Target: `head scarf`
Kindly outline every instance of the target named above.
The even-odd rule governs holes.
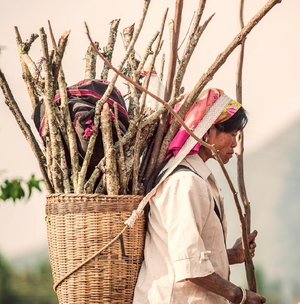
[[[208,112],[211,107],[216,101],[224,92],[222,90],[215,88],[210,88],[201,92],[196,101],[192,106],[186,115],[184,121],[191,131],[193,131],[204,116],[206,112]],[[167,158],[173,155],[176,156],[183,145],[189,136],[185,129],[181,126],[174,138],[170,144],[167,153]],[[233,99],[213,124],[224,122],[233,116],[242,105]],[[188,92],[182,101],[176,104],[174,108],[175,112],[178,112],[188,95]],[[188,155],[197,154],[200,148],[200,143],[197,143]]]

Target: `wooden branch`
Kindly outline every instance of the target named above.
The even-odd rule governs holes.
[[[143,87],[147,89],[150,81],[151,74],[155,64],[156,58],[158,54],[160,47],[162,37],[164,29],[166,19],[168,11],[168,9],[167,9],[164,14],[162,20],[158,38],[156,45],[149,67],[149,71],[147,76],[144,82]],[[141,98],[141,106],[140,114],[141,116],[144,111],[145,107],[146,95],[144,91]]]
[[[61,169],[59,166],[58,161],[60,158],[61,154],[59,141],[61,141],[59,131],[56,125],[56,116],[55,112],[53,82],[52,66],[49,58],[47,41],[47,37],[43,28],[41,28],[40,31],[41,42],[42,44],[43,55],[45,59],[44,61],[45,81],[45,93],[44,97],[45,107],[46,116],[48,117],[51,143],[52,159],[52,165],[53,183],[56,193],[62,193],[63,191]]]
[[[44,138],[45,144],[45,150],[47,169],[49,179],[53,187],[53,175],[51,170],[52,166],[52,158],[51,141],[50,136],[49,125],[48,120],[46,115],[45,118],[43,133],[42,136]],[[53,188],[54,190],[54,187]]]
[[[185,52],[179,65],[174,79],[174,83],[172,93],[173,98],[180,94],[181,84],[186,71],[187,66],[194,51],[202,34],[213,17],[214,13],[204,24],[203,26],[199,26],[195,32],[193,38],[189,40],[189,45],[186,47]],[[164,161],[169,146],[174,136],[174,133],[167,133],[162,142],[160,148],[159,154],[156,161],[156,167],[160,165]],[[167,124],[166,120],[164,123]]]
[[[129,84],[128,83],[129,91],[130,91],[129,104],[128,113],[130,118],[135,120],[138,119],[139,113],[139,95],[135,87]],[[134,82],[138,82],[138,81],[140,74],[136,69],[137,69],[137,62],[135,58],[135,52],[133,49],[132,51],[129,55],[128,60],[128,75],[132,78]],[[125,50],[127,50],[133,37],[135,24],[131,24],[133,25],[127,27],[123,30],[124,44]]]
[[[108,195],[119,195],[119,187],[117,175],[117,171],[116,154],[115,149],[113,149],[114,144],[112,135],[111,114],[109,107],[107,103],[105,103],[101,115],[101,129],[103,145],[104,149],[104,153],[106,160],[105,170],[106,174],[106,189]]]
[[[57,47],[57,46],[54,35],[52,29],[51,23],[49,19],[48,21],[48,24],[50,36],[52,44],[53,49],[55,50]]]
[[[114,122],[118,138],[119,146],[119,156],[117,159],[119,176],[120,186],[120,195],[126,195],[127,191],[126,187],[127,183],[127,177],[126,172],[124,152],[122,140],[122,137],[118,121],[118,109],[117,105],[118,105],[115,101],[114,104],[114,110],[115,118]]]
[[[139,173],[140,161],[141,147],[142,143],[141,132],[142,130],[139,123],[139,129],[138,127],[136,138],[134,147],[133,151],[134,151],[133,159],[132,186],[132,193],[133,195],[137,195],[139,192],[139,186],[138,181]]]
[[[59,88],[61,100],[61,110],[66,127],[67,135],[67,141],[69,148],[70,153],[72,174],[71,177],[73,184],[74,189],[74,193],[76,193],[78,186],[79,159],[78,154],[78,149],[76,135],[71,118],[68,105],[68,98],[66,89],[66,85],[65,78],[62,66],[61,65],[60,72],[58,78]]]
[[[269,0],[267,4],[260,10],[240,32],[227,47],[224,52],[218,55],[216,59],[212,65],[211,65],[206,73],[204,73],[195,86],[180,109],[178,113],[179,117],[184,117],[197,98],[208,82],[212,79],[214,75],[218,70],[225,62],[229,56],[237,46],[241,44],[244,39],[258,23],[276,4],[281,2],[281,0]],[[173,120],[167,134],[168,138],[173,138],[177,132],[180,125],[178,121]]]
[[[176,64],[178,56],[177,52],[181,22],[181,17],[183,5],[183,0],[176,0],[175,16],[174,21],[169,21],[170,32],[170,41],[171,45],[169,66],[168,71],[166,84],[164,98],[165,102],[169,100],[171,96],[173,81],[174,77],[176,68]],[[159,125],[154,138],[154,144],[150,160],[149,165],[146,172],[146,183],[152,174],[156,166],[159,154],[162,141],[167,129],[167,123],[169,115],[166,111],[160,118]]]
[[[176,4],[174,22],[174,26],[172,38],[171,43],[172,44],[170,53],[170,57],[169,66],[166,84],[165,91],[164,100],[169,100],[171,96],[171,94],[176,67],[176,64],[178,56],[177,52],[181,23],[182,12],[183,6],[183,0],[176,0]]]
[[[256,292],[256,281],[253,262],[251,257],[248,243],[247,238],[248,233],[250,233],[251,229],[250,225],[251,221],[251,215],[250,204],[247,197],[244,176],[243,154],[244,150],[244,136],[243,131],[240,131],[238,138],[237,153],[237,164],[238,186],[240,194],[241,199],[244,206],[245,214],[244,219],[246,227],[243,230],[244,235],[242,236],[244,253],[245,257],[245,261],[246,275],[248,283],[248,288],[252,291]],[[237,69],[236,94],[237,101],[242,104],[242,76],[244,55],[245,45],[245,38],[241,44],[239,50]],[[239,20],[241,31],[244,27],[243,8],[244,10],[244,0],[240,0]]]
[[[130,45],[131,42],[134,34],[135,24],[135,23],[123,29],[123,34],[124,40],[123,38],[124,46],[125,50],[127,50]],[[137,69],[138,62],[137,61],[135,57],[135,53],[134,48],[129,56],[128,62],[129,60],[131,72]]]
[[[85,184],[84,187],[85,193],[93,193],[93,191],[95,187],[95,185],[102,171],[103,175],[105,175],[105,166],[106,160],[105,155],[100,161],[96,167],[95,165],[95,168],[89,179]],[[101,184],[105,187],[105,180],[102,180],[103,176],[102,175],[101,179],[104,184],[103,183]],[[98,185],[95,191],[95,193],[100,193],[96,191],[99,186],[100,185]],[[105,190],[107,188],[103,189]]]
[[[110,83],[106,91],[101,100],[97,102],[95,109],[94,126],[95,124],[96,129],[90,138],[89,143],[83,163],[79,176],[78,190],[80,194],[84,187],[84,182],[87,170],[93,151],[95,143],[99,125],[100,119],[100,110],[110,94],[119,75],[122,75],[123,78],[132,82],[129,78],[121,73],[121,70],[129,55],[133,49],[136,41],[142,28],[148,9],[151,0],[145,0],[144,4],[142,17],[139,22],[138,27],[134,34],[133,38],[127,50],[123,59],[120,63],[117,69],[113,67],[109,61],[98,51],[91,38],[89,32],[86,22],[85,24],[87,31],[87,35],[95,51],[101,58],[106,64],[109,68],[113,69],[116,73]]]
[[[53,71],[53,89],[55,93],[57,86],[57,82],[60,69],[62,60],[64,53],[68,41],[69,33],[70,35],[70,30],[65,32],[64,33],[59,40],[58,47],[54,49],[54,54]]]
[[[121,19],[116,19],[111,22],[110,32],[109,33],[108,43],[104,48],[103,50],[105,58],[110,62],[111,62],[115,44],[117,36],[117,32],[120,20]],[[103,70],[101,74],[101,79],[108,79],[108,74],[109,70],[108,66],[104,64]]]
[[[69,179],[68,168],[66,160],[65,151],[64,146],[62,141],[58,141],[59,146],[61,155],[60,156],[60,166],[62,174],[62,181],[64,192],[65,193],[71,193],[70,181]]]
[[[253,28],[267,13],[272,7],[281,2],[280,0],[270,0],[251,20],[226,49],[225,51],[218,56],[216,60],[209,69],[207,73],[202,76],[193,90],[187,98],[193,100],[192,104],[204,87],[214,74],[220,67],[231,53],[241,42],[246,36]],[[121,73],[111,65],[112,69],[123,78],[134,85],[140,90],[148,94],[163,104],[186,130],[190,135],[198,141],[205,146],[208,144],[205,143],[194,135],[185,124],[181,117],[176,113],[175,113],[170,105],[161,99],[131,80],[131,79]],[[92,40],[89,34],[88,27],[87,30],[87,34],[92,44]],[[105,62],[105,58],[98,51],[98,54]]]
[[[49,194],[54,193],[54,190],[49,179],[47,172],[46,165],[46,161],[45,157],[38,144],[28,123],[27,123],[14,98],[7,82],[3,73],[0,68],[0,85],[3,92],[5,98],[5,102],[14,116],[21,130],[29,144],[34,154],[37,159],[42,175],[44,179],[47,190]]]
[[[139,124],[136,139],[134,151],[133,175],[132,184],[132,194],[137,195],[140,191],[139,183],[138,181],[139,175],[140,159],[142,143],[140,139],[141,132],[142,130],[142,124]],[[167,9],[162,19],[161,26],[159,33],[158,39],[156,45],[150,64],[148,73],[144,82],[143,87],[147,89],[149,84],[151,75],[155,62],[157,56],[159,51],[162,37],[164,29],[166,19],[168,11],[168,9]],[[140,113],[138,117],[144,113],[145,106],[146,96],[145,92],[142,93],[141,102],[141,108]]]
[[[23,43],[19,32],[17,27],[15,25],[16,40],[18,48],[21,64],[23,76],[29,96],[33,110],[35,108],[39,100],[35,88],[34,89],[34,84],[32,76],[26,64],[23,60],[23,55],[27,54],[29,50],[30,46],[33,42],[33,38],[31,39],[31,43],[26,48],[26,52],[24,49],[24,43]],[[31,37],[38,37],[37,33]]]
[[[160,77],[159,75],[161,81],[163,81],[163,75],[165,74],[163,74],[165,62],[165,54],[162,55],[161,65],[160,74],[159,73]]]
[[[189,38],[186,45],[184,52],[184,54],[187,53],[189,46],[194,38],[194,36],[199,27],[200,23],[203,13],[206,4],[206,0],[200,0],[199,3],[199,5],[197,11],[196,17],[194,21],[192,30],[189,36]]]
[[[85,69],[85,79],[95,79],[96,77],[96,67],[97,55],[92,46],[90,44],[85,55],[86,66]],[[99,43],[97,42],[95,42],[95,46],[99,49]]]
[[[78,175],[79,165],[78,154],[78,150],[75,131],[71,119],[68,104],[68,98],[66,90],[66,84],[63,69],[61,64],[60,69],[58,76],[58,81],[61,100],[61,114],[56,106],[55,108],[57,122],[63,137],[66,145],[70,153],[72,174],[71,178],[73,183],[74,191],[75,192],[77,188],[78,184]],[[50,21],[48,19],[49,30],[53,49],[57,51],[57,46],[54,35],[52,29]],[[64,168],[64,160],[62,159],[61,167]],[[65,186],[69,189],[70,185],[65,182]],[[65,35],[69,33],[67,31],[64,35],[64,39],[66,39]],[[61,45],[61,42],[58,43]]]
[[[186,70],[187,67],[191,57],[197,45],[202,34],[211,20],[215,14],[214,14],[202,25],[204,26],[199,26],[196,30],[193,37],[189,39],[189,43],[186,47],[184,53],[177,70],[176,75],[174,78],[172,93],[172,97],[176,96],[176,98],[179,94],[183,78],[185,74]]]
[[[160,33],[160,31],[156,31],[156,32],[150,40],[145,49],[144,54],[138,66],[137,70],[142,70],[144,67],[147,60],[149,56],[149,55],[153,55],[152,46],[159,35]]]
[[[106,174],[103,174],[99,183],[95,191],[95,193],[100,194],[105,194],[106,186]]]
[[[105,172],[105,168],[103,167],[103,163],[104,165],[106,160],[105,156],[104,156],[96,167],[88,181],[86,183],[84,187],[85,188],[87,193],[92,193],[92,189],[94,188],[96,182],[100,175],[101,170],[104,174]],[[136,129],[135,124],[130,124],[130,125],[126,133],[122,138],[122,142],[117,141],[114,146],[114,148],[116,151],[116,153],[118,153],[120,148],[120,145],[124,146],[126,144],[134,137],[136,133]],[[125,188],[127,189],[127,185]],[[105,180],[104,183],[105,185]]]

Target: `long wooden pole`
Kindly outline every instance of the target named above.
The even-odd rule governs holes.
[[[242,130],[238,135],[237,156],[237,166],[238,186],[241,199],[244,206],[244,218],[247,236],[250,232],[251,226],[251,213],[250,204],[247,197],[246,190],[244,175],[244,164],[243,160],[244,144],[244,134]],[[251,259],[248,243],[243,241],[243,246],[244,250],[245,260],[246,275],[248,284],[248,288],[252,291],[256,292],[256,285],[255,270],[252,258]],[[242,77],[244,57],[245,47],[245,38],[239,47],[239,51],[237,67],[236,94],[237,101],[242,104]],[[244,0],[240,0],[239,15],[239,20],[241,31],[244,27]]]

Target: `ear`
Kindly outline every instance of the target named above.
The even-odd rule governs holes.
[[[209,134],[209,129],[204,135],[202,139],[204,142],[208,142],[207,141]]]

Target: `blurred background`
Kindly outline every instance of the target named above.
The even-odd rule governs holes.
[[[254,260],[260,293],[266,296],[269,303],[300,303],[300,281],[298,264],[300,253],[299,237],[300,221],[299,187],[300,171],[299,166],[300,98],[298,94],[300,62],[300,20],[298,16],[300,5],[298,0],[282,0],[281,4],[276,5],[251,32],[246,41],[243,78],[243,104],[249,115],[249,122],[245,132],[245,176],[248,196],[252,207],[252,227],[260,232],[257,239],[258,246]],[[101,48],[107,44],[110,20],[121,18],[119,32],[128,26],[139,21],[144,1],[132,0],[92,0],[88,1],[68,0],[55,0],[1,1],[0,20],[0,66],[23,113],[36,135],[36,131],[31,120],[32,109],[22,75],[15,38],[14,26],[18,26],[23,42],[42,27],[49,33],[47,23],[50,19],[57,41],[66,29],[71,31],[63,62],[67,85],[73,85],[84,77],[86,49],[90,46],[83,22],[87,22],[92,39],[99,42]],[[34,191],[29,200],[0,202],[0,303],[57,303],[56,295],[52,289],[52,280],[47,247],[45,216],[45,201],[46,189],[42,184],[42,192]],[[187,70],[183,83],[186,92],[191,90],[201,76],[239,32],[238,14],[239,0],[208,0],[201,23],[216,13],[201,38]],[[5,179],[20,178],[28,180],[34,173],[37,179],[42,177],[31,149],[6,105],[0,92],[0,186]],[[136,46],[137,55],[142,57],[146,45],[160,25],[165,10],[169,8],[168,19],[174,18],[175,0],[152,0],[144,26]],[[224,192],[228,224],[228,246],[232,245],[241,232],[234,201],[217,163],[208,161]],[[222,88],[228,96],[235,98],[237,51],[234,51],[207,86]],[[198,5],[199,0],[189,0],[184,3],[180,41],[183,45],[179,50],[179,57],[184,49],[184,39]],[[245,0],[245,25],[263,7],[267,0]],[[231,267],[231,280],[236,284],[246,286],[244,265]],[[167,74],[169,45],[169,31],[165,27],[164,45],[156,65],[156,71],[160,70],[162,52],[166,54],[165,75]],[[122,38],[119,33],[112,63],[118,65],[124,53]],[[38,38],[31,48],[30,55],[35,62],[42,57],[40,41]],[[234,158],[227,167],[232,179],[236,185],[236,163]],[[116,85],[124,95],[127,89],[120,79]],[[99,57],[96,77],[100,77],[103,65]]]

